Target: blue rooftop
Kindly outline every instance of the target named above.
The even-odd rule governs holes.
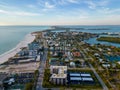
[[[82,80],[85,81],[93,81],[93,79],[91,78],[85,78],[87,77],[84,78],[83,76]]]
[[[80,76],[80,74],[78,73],[70,73],[70,76]]]
[[[83,79],[80,77],[70,77],[70,80],[79,81]]]
[[[81,76],[86,77],[90,77],[91,75],[90,74],[86,74],[82,73]]]

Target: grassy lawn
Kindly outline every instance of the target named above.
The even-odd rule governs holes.
[[[45,69],[44,75],[43,82],[42,86],[45,88],[52,88],[53,85],[49,82],[50,74],[50,69]]]

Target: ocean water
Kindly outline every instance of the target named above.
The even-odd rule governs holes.
[[[50,28],[50,26],[0,26],[0,54],[2,54],[10,50],[16,46],[21,40],[23,40],[26,35],[31,32],[44,30]],[[65,26],[65,27],[80,28],[90,29],[103,28],[107,28],[110,30],[79,30],[77,31],[86,32],[95,33],[110,32],[120,32],[120,26],[116,25],[114,26]],[[93,43],[96,43],[95,39],[91,39],[87,42]],[[113,44],[114,45],[120,46],[119,44]],[[111,44],[113,43],[105,43],[107,44]],[[103,42],[98,42],[101,43]]]
[[[49,28],[48,26],[0,26],[0,55],[10,50],[16,46],[20,41],[24,39],[24,38],[27,34],[32,32],[37,31],[43,30]]]

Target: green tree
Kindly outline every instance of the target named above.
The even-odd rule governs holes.
[[[25,86],[25,90],[32,90],[33,86],[33,83],[27,83]]]

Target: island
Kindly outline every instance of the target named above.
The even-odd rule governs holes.
[[[120,37],[108,37],[102,36],[96,39],[99,41],[105,41],[115,43],[120,43]]]

